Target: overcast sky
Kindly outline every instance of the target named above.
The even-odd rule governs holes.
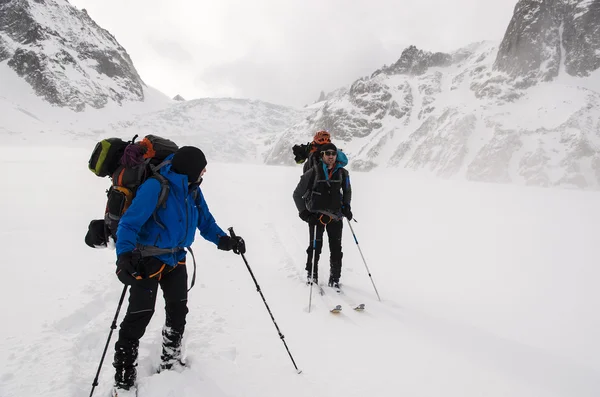
[[[351,83],[359,77],[368,75],[385,64],[391,64],[399,58],[403,49],[412,44],[429,51],[452,51],[476,41],[487,40],[501,41],[518,0],[199,0],[68,0],[77,7],[85,9],[98,24],[112,33],[130,55],[143,80],[171,97],[180,94],[186,99],[206,97],[238,97],[264,100],[273,103],[300,107],[316,100],[321,90],[328,92]]]

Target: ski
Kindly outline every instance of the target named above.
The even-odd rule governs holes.
[[[343,291],[340,285],[338,284],[337,286],[333,286],[330,288],[333,288],[337,294],[345,300],[349,305],[353,307],[353,310],[358,311],[364,311],[365,309],[365,305],[366,304],[362,303],[357,304],[350,299],[347,294]]]
[[[342,307],[341,305],[336,305],[332,310],[331,308],[330,312],[336,314],[341,312],[342,311]]]
[[[317,284],[318,289],[321,296],[325,296],[325,291],[321,285],[319,284]]]
[[[312,284],[314,287],[315,285],[318,290],[319,295],[324,296],[325,294],[325,292],[323,288],[320,284],[313,282],[312,283]],[[311,281],[307,281],[306,284],[308,286],[310,286],[311,285]]]

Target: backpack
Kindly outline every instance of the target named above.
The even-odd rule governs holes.
[[[96,176],[103,177],[113,174],[117,168],[124,151],[129,142],[126,142],[119,138],[108,138],[110,139],[105,139],[97,143],[88,162],[88,167]]]
[[[112,183],[107,192],[107,201],[104,220],[107,232],[116,242],[116,233],[119,221],[131,204],[140,185],[150,178],[155,178],[160,182],[161,188],[157,205],[153,215],[156,222],[160,224],[156,216],[156,209],[166,205],[166,200],[170,190],[168,181],[157,171],[167,164],[164,159],[178,150],[178,146],[168,139],[153,135],[147,135],[140,142],[135,142],[137,135],[131,141],[125,142],[118,138],[105,139],[97,144],[89,161],[89,168],[95,175],[102,177],[110,175]]]

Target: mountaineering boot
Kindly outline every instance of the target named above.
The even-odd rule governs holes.
[[[310,271],[311,270],[307,271],[307,285],[310,285],[311,283],[318,284],[318,275],[315,271],[315,273],[312,277]]]
[[[335,278],[332,276],[331,275],[328,282],[328,286],[338,289],[340,289],[339,279]]]
[[[123,343],[118,341],[115,346],[115,352],[113,366],[115,369],[115,380],[113,392],[113,395],[123,396],[125,391],[133,391],[135,396],[135,386],[137,371],[136,372],[138,350],[139,342],[129,343]]]
[[[185,363],[182,359],[182,349],[181,345],[183,336],[183,333],[166,326],[162,330],[163,339],[161,359],[161,363],[158,370],[160,372],[173,369],[180,370],[186,367]]]
[[[340,288],[339,281],[341,274],[341,270],[342,264],[341,257],[341,253],[339,259],[332,259],[330,262],[330,275],[328,285],[337,289],[339,289]]]

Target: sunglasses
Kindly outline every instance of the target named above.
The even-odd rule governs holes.
[[[337,153],[337,151],[323,151],[322,153],[321,151],[322,155],[332,156],[335,156]]]

